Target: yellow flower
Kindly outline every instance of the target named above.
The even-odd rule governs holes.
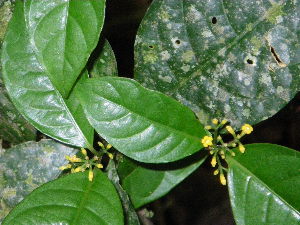
[[[224,175],[225,174],[220,174],[220,181],[222,185],[226,185],[226,179]]]
[[[227,127],[226,125],[226,129],[230,134],[235,135],[235,133],[232,127],[228,125]]]
[[[212,146],[213,145],[212,140],[213,142],[213,138],[209,136],[204,136],[201,141],[204,147]]]
[[[241,144],[239,144],[239,151],[242,153],[246,152],[245,151],[245,147]]]
[[[241,129],[242,129],[242,132],[246,134],[249,134],[253,131],[253,127],[252,126],[248,124],[244,124]]]
[[[113,154],[109,153],[107,153],[108,157],[111,159],[113,159]]]
[[[217,120],[219,119],[214,118],[212,121],[213,124],[217,125],[219,121]]]
[[[219,171],[218,169],[216,170],[215,170],[213,174],[216,175],[218,175]]]
[[[87,156],[87,151],[83,148],[81,148],[81,151],[84,156]]]
[[[59,167],[59,170],[63,170],[70,169],[72,167],[70,166],[72,165],[69,164]]]
[[[84,170],[82,167],[78,167],[74,169],[74,173],[81,172],[85,171]]]
[[[221,122],[222,125],[225,125],[228,121],[225,119],[224,118]]]
[[[206,128],[204,129],[208,130],[212,129],[212,127],[208,125],[204,127]]]
[[[74,156],[69,157],[71,156],[65,156],[65,158],[69,161],[74,163],[75,162],[82,162],[82,159],[81,159],[77,157],[75,156],[77,155],[72,155]]]
[[[111,148],[113,146],[110,144],[109,143],[106,147],[107,150]]]
[[[103,168],[103,165],[99,163],[100,164],[96,164],[96,167],[100,169]]]
[[[93,172],[90,168],[88,176],[89,181],[92,181],[94,176]]]
[[[213,156],[211,162],[212,167],[215,167],[217,163],[216,158],[216,156]]]

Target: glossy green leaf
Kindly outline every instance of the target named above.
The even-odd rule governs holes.
[[[8,141],[11,143],[16,144],[26,141],[35,140],[36,136],[36,132],[35,128],[28,123],[20,114],[9,99],[7,92],[2,81],[1,72],[0,73],[0,139]]]
[[[26,30],[29,40],[35,47],[31,49],[37,55],[38,61],[43,63],[43,67],[47,72],[52,83],[63,97],[67,97],[74,84],[85,65],[89,56],[97,44],[104,20],[105,0],[87,0],[83,1],[63,0],[48,1],[32,0],[28,0],[23,3],[23,13],[26,25]],[[15,35],[22,35],[21,31]]]
[[[173,99],[158,92],[152,91],[145,88],[135,81],[125,78],[107,77],[89,79],[84,85],[79,86],[81,103],[88,119],[90,123],[103,138],[114,146],[118,150],[127,156],[139,161],[156,163],[174,161],[192,154],[200,150],[203,147],[199,140],[205,135],[205,131],[203,127],[195,117],[192,111]]]
[[[107,175],[108,177],[114,185],[118,193],[121,200],[124,212],[125,220],[125,224],[128,225],[140,225],[139,219],[135,210],[131,202],[127,193],[120,184],[120,180],[116,166],[114,161],[112,160],[110,160],[108,165],[106,169],[107,171]]]
[[[246,145],[246,153],[240,154],[233,158],[228,158],[229,167],[228,178],[228,184],[232,208],[237,225],[250,225],[257,224],[272,225],[277,224],[300,225],[300,153],[291,149],[277,145],[265,144],[254,144],[250,145]]]
[[[2,77],[2,73],[0,70],[0,138],[15,144],[31,140],[35,140],[35,136],[36,132],[34,128],[30,125],[28,123],[20,114],[13,105],[9,99],[8,95],[3,83]],[[2,48],[2,41],[3,41],[7,26],[12,14],[12,10],[13,6],[11,1],[0,2],[0,45]]]
[[[28,142],[18,145],[4,151],[0,152],[0,223],[9,211],[27,195],[40,185],[56,178],[60,175],[61,171],[57,169],[68,162],[66,161],[64,156],[75,154],[78,150],[66,146],[51,140],[43,140],[39,142]]]
[[[98,168],[95,172],[93,182],[88,181],[88,171],[68,175],[43,185],[35,190],[16,207],[5,219],[2,225],[30,224],[31,225],[51,225],[55,224],[74,225],[105,225],[109,224],[114,225],[123,225],[123,213],[120,201],[116,191],[114,187],[106,176]]]
[[[105,39],[101,50],[98,57],[97,58],[94,62],[90,71],[90,73],[91,77],[95,77],[112,76],[116,76],[118,75],[116,58],[115,57],[114,53],[108,41],[106,40]]]
[[[65,143],[77,146],[86,147],[92,146],[93,136],[91,133],[86,131],[86,127],[81,127],[82,121],[85,115],[73,112],[68,108],[66,100],[60,95],[58,90],[54,87],[49,78],[44,64],[40,61],[35,53],[36,49],[35,45],[30,36],[31,34],[25,19],[27,15],[25,8],[30,1],[26,1],[25,6],[22,1],[17,1],[13,17],[9,26],[5,41],[3,45],[2,54],[3,76],[5,84],[11,99],[16,107],[27,120],[42,132],[51,137],[59,140]],[[76,85],[73,90],[76,89]]]
[[[118,170],[121,176],[122,185],[125,190],[129,195],[132,201],[135,208],[138,208],[159,198],[163,196],[169,192],[173,188],[187,177],[193,172],[205,161],[206,157],[204,158],[202,157],[201,159],[191,163],[182,165],[176,163],[160,165],[155,165],[143,164],[124,158],[122,162],[119,165]]]
[[[273,115],[291,100],[299,89],[300,59],[300,22],[300,2],[288,0],[280,1],[270,1],[266,0],[256,1],[224,1],[218,0],[208,1],[182,0],[178,1],[168,0],[154,0],[138,31],[135,47],[136,68],[135,77],[145,86],[165,93],[177,99],[192,109],[205,125],[213,117],[230,119],[232,124],[238,127],[245,122],[254,124]]]

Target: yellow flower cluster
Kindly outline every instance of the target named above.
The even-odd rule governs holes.
[[[212,167],[216,167],[218,164],[218,169],[214,170],[214,175],[220,174],[220,181],[222,185],[226,185],[226,179],[224,173],[227,169],[223,167],[221,163],[221,159],[225,159],[228,154],[233,157],[235,156],[235,152],[231,149],[238,146],[238,150],[242,153],[246,152],[245,151],[245,147],[240,140],[244,135],[249,134],[253,131],[253,127],[248,124],[244,124],[241,128],[241,132],[236,133],[234,129],[228,124],[228,120],[224,119],[220,122],[217,118],[212,120],[212,125],[205,126],[205,128],[211,135],[204,136],[201,140],[203,147],[207,148],[212,156],[211,163]],[[227,143],[224,142],[221,135],[227,132],[232,135],[233,139]]]
[[[111,159],[113,159],[113,154],[107,151],[112,148],[112,144],[109,144],[105,147],[102,142],[98,142],[98,144],[101,148],[101,152],[94,152],[98,154],[94,156],[90,159],[85,148],[81,148],[81,157],[79,157],[75,155],[70,156],[66,156],[66,159],[70,162],[66,165],[62,166],[58,169],[63,170],[71,169],[71,173],[83,172],[89,169],[88,177],[89,181],[92,181],[94,176],[93,169],[93,168],[98,167],[96,168],[103,169],[103,165],[100,163],[103,155],[105,154]]]

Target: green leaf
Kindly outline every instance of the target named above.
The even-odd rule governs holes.
[[[250,145],[246,145],[246,153],[240,154],[233,158],[228,158],[229,169],[228,176],[228,184],[231,202],[232,207],[235,219],[238,225],[244,225],[263,224],[268,225],[281,224],[296,225],[300,224],[300,153],[288,148],[276,145],[268,144],[254,144]]]
[[[54,87],[49,78],[44,64],[38,58],[35,52],[36,48],[34,43],[30,36],[30,30],[26,27],[30,26],[26,22],[28,10],[24,8],[32,1],[26,1],[25,6],[22,1],[17,1],[13,17],[10,23],[3,46],[2,62],[3,64],[3,76],[5,84],[11,99],[16,107],[29,122],[42,132],[51,137],[59,140],[65,143],[82,147],[88,147],[92,146],[93,137],[86,127],[82,127],[82,120],[85,120],[83,114],[79,114],[70,110],[67,105],[69,105],[64,98],[60,95],[58,90]]]
[[[0,139],[3,139],[12,143],[17,144],[22,142],[31,140],[35,140],[36,132],[34,128],[25,120],[23,118],[13,105],[9,99],[7,92],[3,84],[2,77],[2,73],[0,70]],[[10,1],[6,1],[4,2],[0,2],[1,7],[0,8],[0,47],[2,47],[2,41],[3,41],[7,26],[12,14],[12,9],[13,7]],[[2,69],[0,66],[1,71]]]
[[[177,99],[192,109],[197,115],[202,123],[206,124],[211,118],[229,118],[236,128],[245,122],[255,124],[273,115],[290,101],[299,90],[300,58],[300,24],[296,21],[300,20],[300,1],[284,1],[279,2],[265,0],[259,1],[201,1],[187,0],[183,1],[161,0],[154,0],[138,31],[135,47],[135,56],[136,62],[135,77],[145,86],[165,93]]]
[[[163,196],[169,192],[173,188],[187,177],[193,172],[205,161],[206,157],[202,158],[197,160],[197,161],[186,163],[187,161],[182,165],[182,163],[176,163],[160,165],[152,165],[135,162],[125,157],[119,165],[118,170],[121,176],[122,185],[125,190],[129,195],[132,201],[135,208],[138,208],[159,198]]]
[[[114,185],[118,193],[121,200],[124,212],[125,218],[125,224],[128,225],[140,225],[139,219],[135,210],[130,200],[128,195],[125,190],[124,190],[120,184],[120,181],[118,173],[116,167],[115,162],[112,160],[110,160],[108,165],[106,169],[107,171],[107,175],[108,177]]]
[[[106,40],[104,40],[104,42],[98,57],[97,58],[93,63],[90,71],[91,77],[95,77],[112,76],[118,76],[117,65],[116,59],[113,51],[108,41]]]
[[[158,92],[152,91],[142,87],[138,82],[129,79],[114,77],[90,78],[85,84],[80,86],[80,98],[86,115],[91,125],[95,128],[97,132],[117,149],[127,156],[139,161],[156,163],[174,161],[192,154],[200,150],[202,147],[200,140],[206,133],[203,127],[195,117],[193,112],[173,99]]]
[[[123,225],[123,214],[120,200],[114,187],[103,173],[97,169],[94,171],[95,175],[92,182],[89,181],[87,172],[71,174],[51,182],[47,183],[35,190],[16,207],[5,219],[2,225],[30,224],[31,225],[49,224],[82,225],[105,225],[109,224],[114,225]]]
[[[49,78],[53,84],[63,97],[67,97],[74,84],[85,65],[89,56],[97,44],[104,20],[105,4],[105,0],[88,0],[82,1],[62,0],[50,1],[28,0],[23,3],[23,12],[26,23],[26,31],[31,42],[35,46],[31,50],[35,52],[39,62],[42,62],[44,68],[48,73]]]
[[[0,74],[0,139],[6,140],[13,144],[17,144],[26,141],[35,140],[36,136],[36,131],[33,126],[30,125],[20,114],[9,99],[7,92],[3,84],[1,76],[1,71]]]
[[[39,142],[29,142],[17,145],[0,153],[0,222],[12,208],[34,189],[42,184],[58,177],[61,172],[58,168],[68,162],[63,156],[75,154],[78,150],[66,146],[51,140],[43,140]]]

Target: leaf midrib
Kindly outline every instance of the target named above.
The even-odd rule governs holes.
[[[178,133],[182,135],[186,138],[190,138],[200,143],[199,147],[200,146],[201,148],[200,137],[194,136],[193,136],[190,134],[184,133],[183,131],[177,130],[174,128],[158,122],[141,115],[130,109],[125,106],[124,106],[109,99],[102,96],[95,92],[94,92],[97,96],[116,105],[133,114],[138,116],[142,120],[146,121],[158,126],[159,127],[163,127],[174,132],[174,133]],[[95,89],[91,89],[89,90],[93,90]]]

